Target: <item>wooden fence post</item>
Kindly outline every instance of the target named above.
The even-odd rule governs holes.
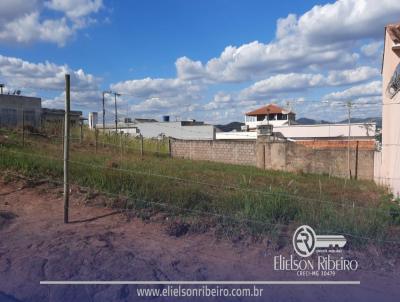
[[[63,149],[64,157],[64,223],[69,223],[69,173],[68,169],[69,155],[69,141],[70,127],[69,123],[70,101],[70,75],[66,73],[65,77],[66,85],[65,89],[66,91],[65,107],[64,128],[64,145]]]
[[[171,139],[169,136],[168,141],[168,147],[169,157],[172,158],[172,150]]]

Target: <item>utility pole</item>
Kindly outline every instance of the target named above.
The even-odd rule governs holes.
[[[117,122],[118,124],[117,115],[117,96],[118,96],[122,95],[116,92],[110,91],[103,91],[102,96],[103,114],[103,132],[104,134],[105,126],[105,95],[108,94],[113,94],[114,96],[115,105],[114,103],[115,109],[115,130],[117,133],[118,129]]]
[[[103,134],[105,130],[105,93],[107,92],[103,91],[102,94],[102,99],[103,115]]]
[[[291,111],[292,111],[291,106],[291,102],[289,101],[286,102],[287,110],[289,111],[287,115],[288,125],[290,125],[290,117],[289,119],[290,115]]]
[[[117,134],[118,130],[118,124],[117,109],[117,96],[120,96],[120,94],[116,92],[113,92],[114,96],[115,104],[115,130]]]
[[[347,164],[348,168],[349,178],[351,178],[350,160],[350,145],[351,127],[351,110],[352,102],[350,101],[347,102],[348,112],[348,142],[347,159]]]
[[[68,172],[69,150],[69,136],[70,132],[69,128],[70,124],[69,118],[70,108],[70,75],[66,73],[65,78],[65,85],[66,83],[65,90],[66,94],[65,105],[65,116],[64,121],[65,119],[64,132],[64,223],[69,223],[69,178]]]
[[[103,115],[103,132],[104,134],[105,126],[105,95],[108,94],[112,94],[112,91],[103,91],[102,94],[102,99]]]

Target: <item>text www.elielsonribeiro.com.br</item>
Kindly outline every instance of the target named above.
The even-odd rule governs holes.
[[[255,286],[243,288],[244,287],[230,288],[226,288],[218,286],[211,286],[205,285],[198,287],[188,287],[169,285],[163,288],[145,287],[137,288],[136,292],[138,297],[261,297],[262,295],[263,289]]]

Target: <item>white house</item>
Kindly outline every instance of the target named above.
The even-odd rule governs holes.
[[[270,124],[274,126],[290,125],[291,121],[295,121],[295,113],[289,110],[284,109],[274,104],[267,105],[245,114],[245,123],[247,130],[254,131],[256,130],[257,126],[262,125]]]
[[[297,141],[308,140],[347,140],[350,131],[350,140],[375,140],[376,130],[376,123],[351,123],[350,126],[347,124],[327,124],[305,125],[293,125],[273,126],[273,133],[278,136]],[[236,139],[238,140],[257,139],[257,131],[247,131],[245,132],[220,132],[216,133],[216,139]]]

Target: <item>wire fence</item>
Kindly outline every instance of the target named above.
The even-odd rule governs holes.
[[[240,180],[234,179],[238,174],[228,171],[217,171],[189,161],[171,160],[171,142],[169,137],[146,139],[141,136],[131,136],[118,130],[118,118],[126,115],[117,102],[117,96],[130,97],[127,93],[115,94],[111,100],[108,96],[104,101],[104,121],[116,123],[116,130],[87,129],[80,120],[75,120],[65,145],[65,122],[63,118],[52,121],[42,122],[39,130],[23,117],[22,127],[16,131],[2,130],[0,140],[0,164],[3,169],[18,171],[29,177],[46,175],[52,181],[62,185],[63,163],[69,165],[71,182],[90,191],[95,191],[115,199],[111,207],[120,211],[142,215],[161,211],[180,218],[202,223],[205,217],[214,220],[210,223],[224,231],[240,233],[244,230],[251,234],[276,234],[287,237],[287,229],[299,223],[313,224],[319,232],[332,232],[363,240],[392,244],[400,244],[400,210],[398,204],[389,202],[380,189],[362,190],[354,181],[329,179],[322,177],[305,177],[302,184],[294,177],[276,175],[259,177],[252,174],[239,173]],[[348,102],[333,100],[318,103],[329,108],[336,107],[340,112],[351,107]],[[63,157],[63,150],[70,140],[70,159]],[[352,104],[354,112],[363,112],[365,104]],[[58,86],[46,90],[61,92],[62,84]],[[76,94],[78,90],[68,91],[67,96]],[[367,200],[356,200],[357,193]],[[167,124],[173,131],[177,126]],[[254,185],[250,184],[252,177],[256,180]],[[101,91],[91,91],[100,95]],[[318,102],[307,100],[309,104]]]
[[[270,183],[268,190],[249,186],[228,184],[221,180],[217,183],[200,179],[179,176],[179,173],[173,174],[166,169],[161,173],[154,170],[154,165],[145,166],[153,162],[156,154],[170,153],[148,147],[148,157],[145,161],[136,146],[140,139],[121,135],[104,135],[100,138],[94,131],[86,130],[82,140],[79,133],[72,137],[71,156],[70,161],[72,182],[89,191],[93,191],[124,201],[119,207],[118,203],[111,205],[113,209],[127,213],[140,213],[144,211],[167,212],[171,215],[190,220],[212,219],[216,225],[221,225],[232,232],[240,232],[240,228],[247,228],[251,234],[279,234],[285,236],[285,229],[295,224],[306,223],[316,225],[318,231],[331,232],[351,237],[357,240],[364,240],[387,244],[396,244],[400,243],[398,234],[387,236],[386,227],[396,227],[395,221],[400,215],[399,207],[384,207],[360,204],[360,201],[342,198],[334,201],[324,198],[324,190],[319,179],[319,199],[286,192]],[[21,143],[22,132],[11,131],[6,142],[1,143],[1,164],[29,174],[48,172],[52,180],[61,185],[61,171],[63,138],[58,135],[47,135],[42,132],[25,133],[25,144]],[[154,140],[151,144],[167,144],[168,138],[161,140]],[[141,165],[131,166],[129,161],[142,161]],[[347,180],[341,180],[345,191]],[[42,168],[41,161],[50,163]],[[18,158],[32,158],[27,162]],[[50,142],[46,140],[51,137],[57,139]],[[13,163],[7,162],[11,158],[15,159]],[[199,171],[194,170],[193,177]],[[178,165],[180,160],[174,160]],[[297,180],[293,178],[289,183]],[[162,161],[157,163],[163,165]]]
[[[246,193],[256,194],[268,196],[279,196],[296,199],[299,202],[314,202],[332,205],[345,208],[354,209],[354,208],[359,209],[375,211],[389,214],[392,213],[400,213],[400,207],[398,210],[394,209],[389,211],[375,207],[372,207],[357,205],[354,200],[342,200],[341,202],[325,200],[326,199],[305,197],[277,191],[274,187],[270,186],[268,191],[251,188],[245,188],[232,185],[218,184],[174,176],[166,174],[161,174],[150,171],[143,171],[137,170],[106,166],[98,164],[95,164],[83,161],[69,160],[70,163],[85,166],[99,170],[111,170],[119,172],[123,172],[128,174],[139,175],[158,178],[162,178],[186,184],[191,184],[205,186],[215,189],[230,191],[234,190]],[[30,157],[37,157],[39,158],[61,161],[64,160],[60,157],[36,154],[16,150],[0,149],[4,152],[12,153]],[[117,148],[119,147],[118,145],[106,144]]]

